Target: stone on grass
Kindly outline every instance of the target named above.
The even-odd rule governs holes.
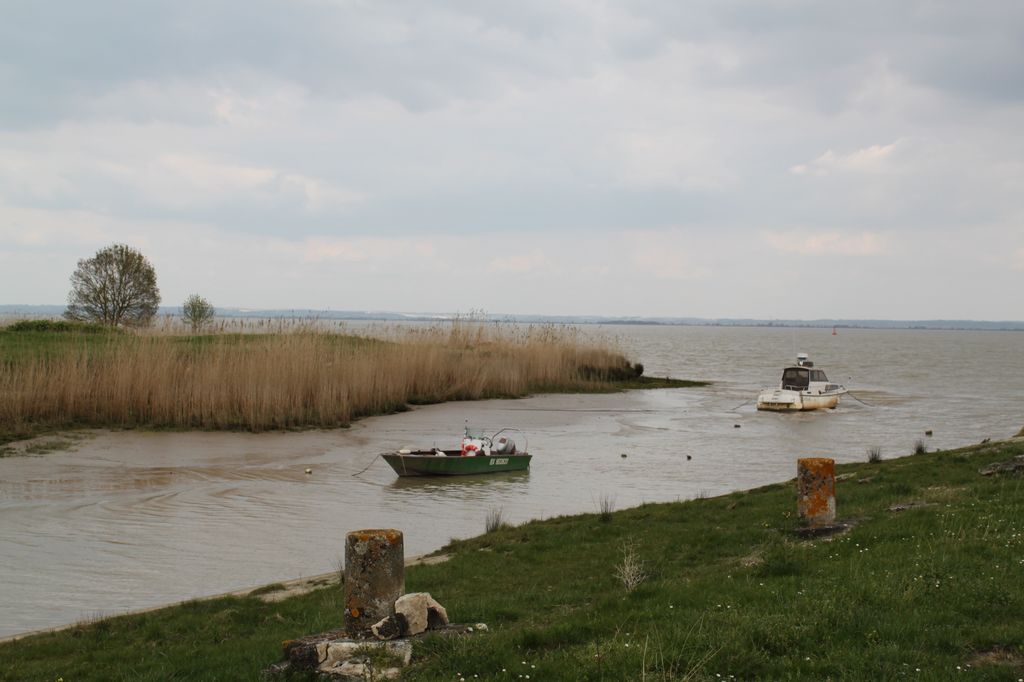
[[[425,631],[430,627],[439,627],[448,624],[447,613],[443,606],[431,597],[429,593],[412,593],[401,596],[395,603],[395,614],[405,618],[406,628],[404,634],[411,636],[419,634]]]
[[[386,617],[371,626],[371,631],[376,638],[380,640],[391,640],[400,636],[404,629],[403,617],[400,615]]]
[[[438,602],[431,597],[428,602],[428,629],[440,629],[449,624],[449,621],[446,609]]]
[[[1007,473],[1015,473],[1019,474],[1024,473],[1024,455],[1019,455],[1007,461],[994,463],[978,471],[981,475],[990,476],[994,474]]]
[[[352,658],[356,651],[361,646],[359,643],[350,641],[343,641],[339,642],[325,642],[317,647],[320,660],[319,668],[324,669],[333,668]]]
[[[345,676],[361,678],[366,676],[366,664],[349,661],[346,661],[332,671]]]

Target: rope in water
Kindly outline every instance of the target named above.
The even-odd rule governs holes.
[[[752,400],[753,399],[749,399],[738,405],[729,411],[733,411],[737,410],[741,407],[751,402]]]
[[[352,474],[353,477],[360,475],[370,468],[377,460],[380,456],[379,454],[373,458],[369,464],[357,473]]]
[[[847,391],[847,395],[848,395],[858,402],[866,406],[871,407],[875,407],[876,405],[871,404],[860,399],[856,395],[849,391]]]

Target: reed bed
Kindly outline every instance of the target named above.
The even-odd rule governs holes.
[[[0,337],[0,421],[14,432],[71,426],[230,429],[253,430],[342,426],[359,417],[402,410],[408,404],[518,396],[536,392],[598,390],[633,371],[622,355],[600,342],[584,341],[574,329],[550,326],[515,326],[458,322],[421,328],[380,327],[370,336],[349,336],[312,325],[273,328],[275,333],[221,333],[185,337],[161,330],[103,335],[101,339],[75,334],[57,334],[19,354],[5,358]]]

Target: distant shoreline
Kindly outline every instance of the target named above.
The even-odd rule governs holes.
[[[775,328],[895,329],[900,330],[989,331],[1024,331],[1024,321],[1008,320],[970,320],[948,319],[908,320],[816,318],[807,320],[795,319],[722,318],[635,316],[497,314],[469,315],[454,313],[325,310],[307,309],[258,309],[218,307],[215,311],[220,318],[286,319],[382,322],[446,322],[454,320],[525,324],[689,326]],[[60,317],[65,309],[63,305],[2,304],[0,308],[0,321],[4,317]],[[161,307],[159,315],[175,317],[181,313],[178,307]]]

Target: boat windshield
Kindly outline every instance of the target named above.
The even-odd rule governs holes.
[[[818,382],[829,382],[823,370],[811,370],[811,381]]]
[[[809,370],[801,367],[791,367],[785,369],[782,378],[782,388],[790,390],[802,390],[808,388],[809,382]]]

